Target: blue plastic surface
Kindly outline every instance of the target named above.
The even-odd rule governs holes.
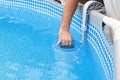
[[[72,30],[73,35],[75,38],[75,42],[74,40],[75,47],[72,49],[66,50],[62,49],[55,45],[55,41],[53,44],[53,41],[58,39],[58,32],[61,21],[61,19],[56,19],[56,15],[55,17],[51,17],[50,15],[43,14],[31,9],[32,10],[25,8],[14,7],[7,5],[5,8],[5,5],[0,5],[0,80],[105,80],[105,75],[102,67],[95,52],[95,51],[87,41],[85,41],[85,43],[84,47],[80,48],[81,44],[78,40],[77,38],[81,36],[77,35],[74,34],[77,34],[75,30]]]

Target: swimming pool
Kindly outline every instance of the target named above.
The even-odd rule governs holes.
[[[5,1],[0,1],[0,53],[0,79],[3,80],[57,80],[112,80],[113,78],[113,63],[111,54],[108,49],[108,48],[101,35],[99,30],[93,25],[89,23],[88,24],[88,32],[87,39],[85,40],[85,44],[80,50],[78,44],[78,47],[71,50],[69,50],[65,51],[58,48],[56,48],[55,44],[57,40],[58,32],[61,21],[63,8],[58,4],[52,3],[48,1],[40,0],[41,1],[29,0],[3,0]],[[79,44],[79,42],[81,38],[81,28],[82,18],[76,13],[73,18],[71,26],[71,31],[74,36],[75,40]]]

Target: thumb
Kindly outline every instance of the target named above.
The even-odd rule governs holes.
[[[61,43],[61,39],[59,39],[56,44],[57,45],[59,45]]]

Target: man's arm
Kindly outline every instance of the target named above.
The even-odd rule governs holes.
[[[72,17],[77,7],[79,0],[67,0],[65,4],[64,12],[62,22],[59,33],[59,39],[57,43],[58,44],[61,42],[66,45],[67,45],[71,44],[72,38],[72,36],[69,30],[70,22],[71,24]]]

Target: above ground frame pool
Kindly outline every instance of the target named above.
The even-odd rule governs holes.
[[[82,10],[82,7],[79,7],[73,17],[70,27],[71,32],[74,37],[74,42],[73,40],[74,47],[69,49],[64,49],[59,46],[56,45],[56,44],[58,37],[59,28],[61,23],[63,12],[63,6],[55,2],[52,2],[44,0],[0,0],[0,80],[113,80],[114,76],[113,59],[110,51],[109,50],[109,46],[113,46],[109,40],[103,30],[99,25],[90,23],[91,22],[95,23],[95,21],[91,21],[87,23],[87,33],[85,41],[81,44],[80,40],[81,40],[82,35],[81,37],[82,28],[81,30],[82,20],[81,14]],[[93,15],[96,16],[100,16],[98,15]]]

